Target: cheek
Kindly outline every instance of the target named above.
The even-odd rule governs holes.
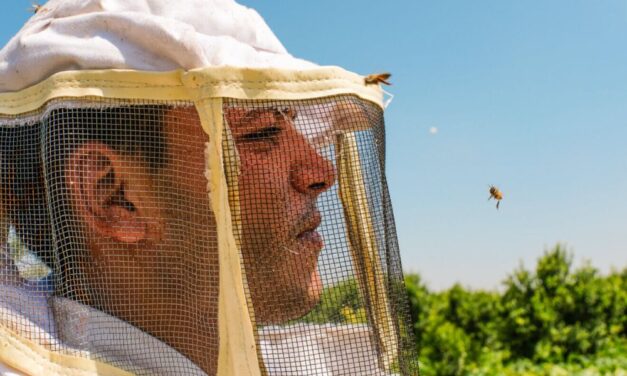
[[[166,221],[166,230],[162,241],[154,251],[155,258],[159,261],[155,266],[154,283],[161,288],[153,290],[153,294],[161,292],[161,298],[168,299],[171,304],[181,304],[189,301],[189,306],[204,309],[213,304],[217,295],[217,285],[214,277],[219,275],[219,262],[216,223],[205,193],[196,194],[188,189],[184,190],[179,187],[172,187],[163,197],[163,202],[167,202]]]
[[[259,181],[259,186],[266,185],[276,185],[280,182],[286,180],[289,169],[289,159],[277,152],[269,153],[257,153],[244,149],[240,154],[242,176],[250,176]],[[270,182],[275,182],[275,184],[270,184]]]
[[[239,189],[242,224],[242,244],[245,257],[254,259],[256,265],[268,265],[281,261],[284,252],[281,247],[285,243],[289,233],[290,217],[290,192],[286,161],[278,158],[263,157],[240,152],[241,170],[239,185]],[[257,267],[250,271],[256,277],[259,273],[264,274]]]
[[[278,157],[275,153],[271,155],[261,155],[244,152],[240,154],[241,166],[241,171],[239,183],[240,202],[243,209],[247,211],[248,216],[247,221],[259,218],[267,220],[281,220],[275,216],[284,215],[283,209],[287,204],[287,197],[289,190],[289,162],[283,158]]]
[[[195,148],[179,148],[178,154],[173,154],[174,156],[171,164],[168,178],[171,178],[171,184],[174,188],[192,195],[196,198],[207,198],[207,181],[205,175],[205,160],[202,148],[199,146]]]

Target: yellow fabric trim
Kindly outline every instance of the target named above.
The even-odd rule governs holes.
[[[230,209],[232,221],[232,229],[235,240],[237,250],[241,250],[242,229],[239,194],[239,183],[240,161],[238,151],[230,129],[227,124],[224,124],[224,138],[222,142],[223,147],[223,151],[228,157],[223,159],[228,189]],[[240,263],[241,267],[240,272],[242,279],[243,286],[248,290],[248,284],[246,276],[245,267],[241,253],[237,252],[240,254]],[[251,327],[256,329],[256,322],[253,309],[249,311]],[[253,330],[255,344],[259,343],[258,330]],[[261,373],[267,375],[263,362],[259,362]],[[257,346],[257,355],[258,359],[262,359],[261,349]],[[252,302],[248,301],[249,306],[252,306]]]
[[[209,193],[212,207],[217,224],[219,248],[220,284],[218,317],[219,325],[220,347],[218,357],[218,376],[261,376],[254,334],[254,330],[246,302],[239,250],[234,236],[234,232],[229,204],[229,194],[226,178],[223,167],[223,151],[222,147],[224,127],[222,113],[222,102],[220,98],[196,101],[196,106],[203,128],[209,137],[209,152],[207,153],[210,179],[209,184]]]
[[[382,102],[383,95],[379,85],[366,85],[363,77],[340,68],[331,66],[307,70],[256,69],[224,67],[218,68],[204,68],[190,71],[185,74],[183,79],[188,86],[199,89],[199,95],[204,98],[215,97],[224,97],[242,99],[286,100],[302,100],[343,94],[354,95],[383,107]]]
[[[324,67],[302,71],[273,69],[252,69],[229,67],[212,67],[188,71],[150,72],[123,70],[101,70],[60,72],[37,84],[18,92],[8,93],[0,93],[0,114],[9,115],[17,115],[35,111],[43,106],[47,101],[57,98],[95,97],[121,99],[158,100],[184,100],[226,97],[242,99],[291,100],[309,99],[343,94],[354,95],[383,107],[382,102],[383,95],[378,85],[366,85],[363,77],[336,67]]]
[[[398,355],[398,345],[393,317],[390,313],[390,308],[387,294],[385,276],[382,269],[377,245],[368,204],[365,187],[355,134],[351,132],[338,135],[337,146],[337,158],[339,191],[345,214],[352,259],[355,266],[355,272],[368,309],[368,314],[374,327],[375,336],[378,340],[377,346],[383,356],[381,364],[388,370]]]
[[[13,115],[35,111],[44,105],[47,101],[57,98],[99,97],[104,98],[156,100],[190,100],[190,94],[182,83],[183,71],[159,72],[146,72],[123,70],[101,70],[99,71],[70,71],[57,73],[40,83],[18,92],[0,94],[0,114]]]
[[[38,376],[42,375],[85,376],[105,375],[110,376],[131,376],[133,374],[108,364],[103,363],[87,358],[49,350],[25,338],[21,337],[11,330],[1,325],[0,326],[0,362],[28,375]]]

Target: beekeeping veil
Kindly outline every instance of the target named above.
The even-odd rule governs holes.
[[[2,235],[0,253],[0,367],[27,374],[110,375],[408,375],[416,373],[395,230],[384,173],[384,134],[382,92],[377,84],[336,67],[322,67],[290,56],[256,12],[228,0],[66,0],[44,4],[0,53],[0,206]]]

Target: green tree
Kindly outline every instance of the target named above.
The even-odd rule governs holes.
[[[405,281],[409,298],[415,336],[420,355],[421,375],[522,375],[619,374],[627,369],[627,269],[604,276],[588,263],[576,269],[573,268],[573,254],[559,244],[539,257],[534,271],[520,266],[505,279],[503,293],[468,290],[457,284],[445,291],[431,293],[418,275],[407,275]]]
[[[572,357],[586,356],[595,353],[610,338],[624,333],[625,299],[625,287],[623,279],[616,274],[605,277],[599,275],[598,270],[587,264],[576,270],[572,270],[572,255],[562,245],[558,245],[538,259],[535,273],[530,272],[521,267],[505,281],[506,289],[501,300],[501,342],[507,345],[513,358],[528,358],[537,361],[563,362]]]

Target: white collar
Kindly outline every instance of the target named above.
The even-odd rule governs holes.
[[[179,376],[184,369],[187,375],[207,375],[204,371],[186,357],[170,346],[149,334],[126,322],[106,313],[67,298],[53,296],[39,286],[35,288],[26,285],[14,286],[1,284],[2,292],[0,299],[0,319],[7,320],[17,323],[23,337],[33,340],[47,347],[57,349],[62,348],[88,356],[134,373]]]

